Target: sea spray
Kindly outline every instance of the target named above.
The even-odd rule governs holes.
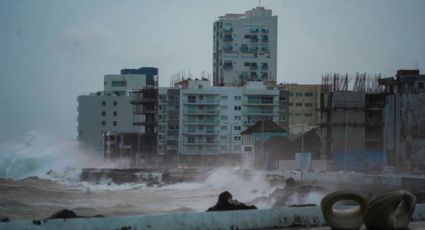
[[[65,179],[71,179],[70,176],[75,176],[79,175],[77,171],[71,169],[79,169],[85,167],[95,167],[107,164],[98,153],[80,147],[77,141],[63,138],[49,134],[33,131],[27,133],[23,139],[19,140],[13,140],[0,144],[0,177],[7,178],[18,179],[32,176],[43,177],[41,178],[56,176],[58,180],[62,175]]]

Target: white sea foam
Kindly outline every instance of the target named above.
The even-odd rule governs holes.
[[[19,179],[31,176],[36,176],[42,178],[51,178],[69,180],[74,180],[78,178],[79,173],[78,169],[85,167],[103,166],[107,164],[99,155],[92,151],[86,150],[80,147],[77,141],[63,138],[49,134],[32,131],[27,133],[23,139],[10,141],[0,145],[0,177],[6,178]]]

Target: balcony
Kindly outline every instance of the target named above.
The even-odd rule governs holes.
[[[233,41],[233,39],[232,35],[226,35],[223,37],[223,41],[230,42],[228,41]]]
[[[232,63],[224,63],[223,68],[225,70],[229,70],[233,69],[233,67]]]
[[[250,70],[257,70],[258,68],[259,67],[255,64],[256,65],[251,65],[250,68]]]
[[[218,145],[221,143],[215,140],[214,142],[201,141],[197,142],[187,142],[189,141],[183,142],[183,145],[192,146],[205,146]],[[203,152],[202,150],[201,152]]]
[[[274,105],[273,100],[243,100],[242,104],[244,105],[251,106],[278,106],[277,102],[276,105],[275,103]]]
[[[258,33],[259,29],[257,28],[250,28],[249,32],[250,31],[252,33]]]
[[[233,32],[233,28],[231,27],[224,27],[223,30],[223,32]]]
[[[133,112],[134,115],[152,114],[156,114],[157,112],[157,110],[155,109],[146,109],[142,108],[144,109],[134,109]]]
[[[218,135],[219,133],[219,131],[215,130],[185,130],[183,133],[183,135]]]
[[[183,122],[183,124],[188,125],[217,125],[219,124],[219,120],[209,120],[205,119],[201,120],[197,119],[184,119]]]
[[[219,100],[214,100],[208,99],[210,100],[184,100],[183,103],[186,104],[203,105],[219,105]]]
[[[245,53],[249,52],[249,48],[248,45],[244,44],[242,44],[240,48],[240,51]]]
[[[197,109],[199,110],[184,110],[184,114],[187,115],[218,115],[219,113],[219,111],[215,110],[201,110]]]
[[[227,46],[223,46],[223,50],[226,51],[232,51],[233,50],[233,46],[229,45],[225,45]]]
[[[131,104],[137,104],[152,103],[156,103],[156,98],[152,98],[144,97],[133,96],[132,101],[131,99]]]
[[[258,42],[258,37],[254,36],[250,38],[250,42]]]
[[[269,52],[269,48],[267,47],[261,47],[261,51],[264,52]]]
[[[242,115],[257,116],[270,115],[271,116],[280,114],[277,112],[279,111],[269,110],[244,110],[242,113],[244,114]]]

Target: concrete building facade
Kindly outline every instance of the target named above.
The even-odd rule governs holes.
[[[320,85],[308,84],[286,84],[278,86],[282,89],[288,91],[289,97],[289,104],[288,102],[289,114],[288,125],[291,133],[295,133],[296,134],[302,131],[303,124],[305,131],[318,126],[320,119],[319,104],[320,106]]]
[[[421,75],[418,70],[399,70],[395,77],[381,79],[380,84],[385,86],[386,100],[387,101],[384,112],[384,144],[385,160],[387,165],[393,166],[403,170],[411,171],[420,170],[425,170],[425,110],[422,108],[425,103],[425,75]]]
[[[244,84],[248,81],[255,81],[259,80],[276,82],[277,68],[277,16],[272,16],[272,11],[263,7],[257,7],[242,14],[226,14],[214,22],[213,31],[213,86],[240,86]]]
[[[124,134],[141,133],[141,128],[134,124],[133,117],[134,108],[131,103],[133,99],[129,92],[140,89],[155,87],[157,79],[150,73],[157,68],[144,67],[139,69],[123,69],[119,75],[104,75],[104,90],[96,93],[91,93],[88,95],[81,95],[77,97],[78,105],[78,139],[81,144],[90,146],[96,150],[103,153],[105,157],[110,158],[117,157],[118,151],[121,158],[123,147],[128,146],[124,152],[130,153],[130,146],[125,143]]]
[[[261,82],[248,82],[245,87],[211,87],[208,80],[188,80],[188,87],[180,89],[180,106],[179,153],[183,155],[240,155],[241,151],[241,137],[240,132],[260,120],[272,120],[278,123],[279,117],[279,91],[274,87],[267,87]]]
[[[339,170],[356,170],[360,171],[365,170],[382,168],[383,164],[383,121],[384,117],[383,112],[385,104],[385,96],[382,92],[382,87],[378,87],[378,78],[367,77],[358,75],[355,79],[355,83],[351,89],[348,84],[340,82],[349,82],[349,78],[334,76],[330,85],[326,83],[322,87],[320,99],[321,139],[322,144],[320,158],[324,160],[329,160],[333,163],[328,169]],[[369,89],[366,85],[370,85]]]

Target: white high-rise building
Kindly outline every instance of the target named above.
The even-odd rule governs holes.
[[[277,68],[277,16],[272,16],[272,11],[263,7],[257,7],[242,14],[226,14],[214,22],[213,33],[213,86],[239,86],[244,84],[248,81],[272,81],[276,82]]]
[[[262,82],[249,82],[243,87],[212,87],[207,79],[201,80],[185,80],[185,84],[184,88],[180,88],[180,97],[179,152],[184,155],[200,155],[241,154],[241,137],[240,133],[247,128],[260,120],[271,120],[277,123],[279,120],[279,91],[276,87],[264,85]]]

